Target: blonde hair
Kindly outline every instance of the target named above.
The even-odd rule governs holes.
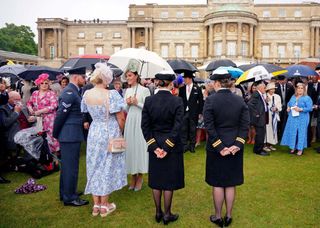
[[[300,86],[302,86],[304,91],[303,94],[303,96],[306,96],[307,94],[306,85],[302,83],[297,83],[295,87],[295,96],[299,95],[297,93],[297,88]]]
[[[108,64],[102,63],[99,63],[95,64],[96,69],[94,71],[91,76],[90,81],[91,83],[95,85],[98,84],[102,84],[104,81],[107,85],[110,84],[113,79],[113,73],[109,66],[106,65]]]

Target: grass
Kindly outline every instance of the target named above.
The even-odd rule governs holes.
[[[244,158],[245,164],[245,184],[237,188],[237,195],[233,213],[233,227],[320,227],[320,154],[315,153],[312,149],[307,149],[302,157],[288,154],[288,148],[280,147],[268,157],[253,155],[251,145],[246,145]],[[147,179],[146,175],[143,188],[140,192],[130,192],[125,188],[112,194],[110,199],[117,204],[117,211],[105,218],[91,216],[91,205],[77,208],[63,206],[58,197],[59,179],[59,172],[36,181],[38,183],[47,185],[48,189],[42,192],[28,195],[18,195],[13,193],[14,189],[24,183],[30,176],[20,173],[9,173],[5,176],[11,180],[11,184],[5,185],[0,185],[0,227],[99,227],[103,226],[110,227],[163,227],[154,221],[154,206],[151,195],[151,189],[146,185]],[[174,192],[173,211],[180,214],[179,220],[169,226],[176,227],[213,227],[209,220],[209,215],[213,213],[213,206],[211,194],[211,187],[204,182],[205,168],[205,151],[203,143],[197,150],[195,154],[185,153],[185,188]],[[79,178],[79,190],[83,190],[86,182],[84,147],[82,149]],[[91,197],[87,195],[82,197],[91,201]]]

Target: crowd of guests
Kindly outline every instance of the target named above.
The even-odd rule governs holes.
[[[167,223],[178,220],[178,215],[171,212],[173,192],[184,187],[184,174],[183,153],[189,151],[194,154],[203,137],[207,140],[206,182],[213,187],[213,196],[215,207],[215,214],[209,217],[211,221],[219,226],[229,226],[232,220],[232,211],[235,194],[235,186],[243,184],[243,147],[247,138],[249,144],[254,144],[253,151],[256,155],[268,156],[279,144],[288,146],[291,154],[302,155],[305,149],[318,138],[320,116],[318,114],[320,87],[317,77],[296,78],[288,80],[283,74],[268,81],[251,82],[236,86],[227,71],[213,72],[203,85],[195,83],[193,73],[187,71],[178,76],[165,72],[160,72],[152,79],[141,79],[139,75],[142,66],[139,61],[131,59],[121,78],[114,78],[112,70],[103,63],[97,63],[88,80],[85,67],[68,70],[68,76],[59,77],[57,81],[49,81],[49,74],[40,74],[34,82],[24,81],[13,91],[4,79],[0,79],[0,136],[1,144],[0,175],[13,165],[22,148],[14,142],[14,135],[20,130],[40,125],[42,130],[46,132],[50,152],[56,158],[47,169],[58,170],[60,159],[60,200],[67,206],[81,206],[90,203],[80,198],[77,188],[79,162],[81,142],[86,140],[86,162],[87,182],[84,194],[92,194],[93,202],[92,215],[104,217],[116,210],[116,204],[109,201],[110,193],[127,186],[127,175],[131,175],[128,190],[139,191],[143,185],[143,175],[148,173],[148,184],[152,189],[156,212],[155,221]],[[107,152],[109,140],[123,135],[126,141],[126,151],[122,153]],[[221,212],[224,201],[226,205],[226,217],[222,218]],[[0,183],[11,182],[0,176]],[[164,198],[164,211],[161,206],[162,194]],[[315,68],[320,77],[320,64]]]

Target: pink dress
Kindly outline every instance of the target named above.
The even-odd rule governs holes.
[[[43,120],[43,127],[44,131],[48,131],[47,136],[49,147],[52,153],[60,150],[59,143],[52,135],[53,131],[53,128],[54,120],[56,116],[56,110],[58,106],[58,101],[57,96],[55,92],[48,90],[41,98],[39,91],[34,91],[31,96],[28,102],[27,101],[27,106],[32,108],[35,112],[36,111],[46,108],[50,110],[46,113],[42,114]]]

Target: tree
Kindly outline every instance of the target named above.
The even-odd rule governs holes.
[[[0,28],[0,49],[2,50],[28,54],[37,55],[37,45],[34,40],[35,35],[32,31],[30,27],[24,25],[18,26],[14,24],[10,24],[6,23],[4,28]]]

